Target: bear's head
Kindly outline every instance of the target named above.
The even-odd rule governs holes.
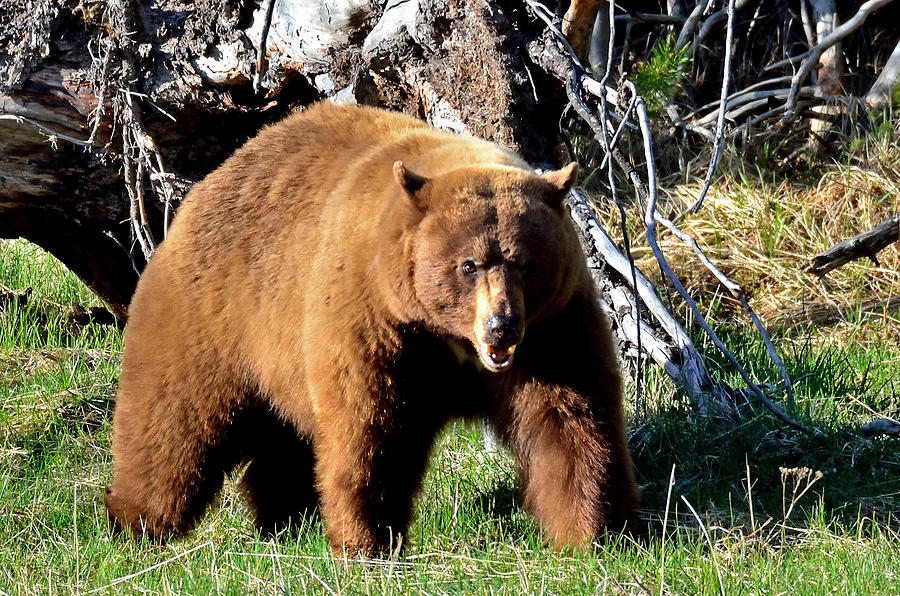
[[[398,162],[394,164],[394,177],[415,209],[417,222],[407,233],[407,249],[413,293],[426,315],[426,323],[440,332],[470,341],[481,362],[489,371],[498,372],[508,369],[529,325],[561,309],[571,299],[584,263],[576,236],[561,203],[575,179],[575,163],[540,176],[516,167],[494,165],[459,168],[427,179]]]

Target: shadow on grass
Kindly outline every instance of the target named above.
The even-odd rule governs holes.
[[[754,517],[757,523],[770,517],[781,523],[790,510],[787,523],[794,528],[811,529],[815,526],[855,527],[866,518],[900,531],[900,461],[897,439],[864,437],[845,425],[828,428],[824,437],[814,437],[785,427],[764,413],[750,414],[742,421],[724,426],[696,420],[691,412],[673,412],[660,413],[636,430],[631,442],[638,482],[642,485],[642,514],[650,520],[651,534],[661,533],[671,473],[675,466],[669,511],[692,517],[682,498],[686,498],[707,524],[729,527],[746,524]]]

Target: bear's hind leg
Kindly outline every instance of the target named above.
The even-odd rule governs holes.
[[[184,534],[192,528],[222,487],[224,477],[242,457],[229,435],[233,413],[239,409],[244,394],[236,384],[229,386],[220,370],[215,388],[195,367],[192,375],[174,375],[143,360],[137,365],[127,352],[116,404],[112,448],[116,478],[106,492],[106,505],[110,519],[116,529],[128,528],[137,536],[147,535],[152,539],[161,539]]]
[[[241,442],[248,445],[250,462],[241,480],[241,488],[255,514],[255,523],[260,534],[272,534],[286,527],[297,528],[305,516],[310,515],[319,503],[315,488],[312,442],[299,436],[295,428],[269,412],[262,412],[254,415],[255,419],[241,438]]]

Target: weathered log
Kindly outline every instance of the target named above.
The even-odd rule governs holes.
[[[632,265],[602,228],[594,217],[589,207],[577,191],[572,191],[565,202],[576,226],[595,283],[608,306],[607,312],[622,348],[626,353],[637,348],[639,333],[641,348],[652,362],[661,367],[678,389],[688,396],[701,415],[725,415],[730,409],[724,387],[714,381],[689,336],[663,303],[654,286],[641,271],[631,269]],[[641,309],[651,314],[657,325],[652,326],[637,316],[638,310],[635,304],[631,278],[636,277],[638,294],[643,304]]]
[[[889,418],[879,418],[863,425],[859,428],[859,432],[865,435],[872,436],[882,435],[891,436],[900,436],[900,422]]]
[[[900,215],[896,215],[881,223],[873,229],[843,241],[814,256],[803,271],[822,277],[830,271],[854,260],[867,257],[877,264],[876,254],[887,246],[900,240]]]

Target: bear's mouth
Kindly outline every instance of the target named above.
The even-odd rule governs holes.
[[[507,347],[501,347],[490,345],[486,343],[479,342],[478,349],[478,353],[481,361],[487,369],[493,372],[499,372],[506,369],[511,365],[516,347],[516,343]]]

